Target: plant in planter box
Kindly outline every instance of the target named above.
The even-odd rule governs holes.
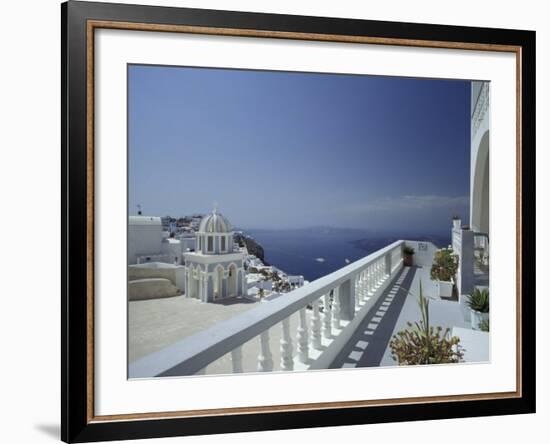
[[[430,274],[431,280],[437,280],[439,284],[440,296],[444,297],[448,297],[452,296],[452,291],[458,267],[458,263],[457,258],[452,249],[440,249],[435,254]]]
[[[482,320],[479,324],[479,329],[480,331],[489,332],[490,330],[489,323],[489,319],[485,319],[487,320]]]
[[[483,289],[475,288],[472,293],[468,296],[467,303],[470,309],[471,323],[472,329],[477,330],[482,330],[486,321],[488,325],[489,313],[489,293],[488,289]]]
[[[390,342],[390,347],[393,359],[397,361],[399,365],[415,365],[430,364],[457,363],[461,361],[463,357],[463,351],[458,337],[452,337],[449,328],[443,330],[441,326],[434,327],[430,325],[429,316],[429,300],[423,296],[422,283],[420,282],[419,306],[422,318],[420,322],[411,323],[407,322],[408,328],[397,333]]]
[[[413,256],[415,253],[415,249],[409,246],[404,246],[403,251],[403,255],[404,265],[407,266],[412,266],[413,262]]]

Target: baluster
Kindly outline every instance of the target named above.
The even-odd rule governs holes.
[[[366,303],[368,295],[367,284],[367,269],[366,269],[362,272],[362,276],[361,295],[362,299],[364,303]]]
[[[282,321],[282,336],[280,341],[281,361],[281,369],[284,371],[292,371],[294,362],[293,363],[292,350],[292,342],[290,334],[290,316]]]
[[[303,363],[307,363],[309,359],[308,329],[307,325],[306,316],[306,309],[305,307],[299,311],[299,326],[297,332],[298,354],[299,360]]]
[[[358,291],[356,289],[355,293],[355,309],[357,312],[360,308],[360,295]],[[353,278],[356,283],[355,288],[357,289],[359,286],[359,284],[360,274],[358,274]]]
[[[367,269],[367,290],[369,295],[372,295],[374,291],[373,288],[374,287],[373,283],[374,279],[373,278],[373,274],[372,265],[368,265],[370,266]]]
[[[312,345],[314,349],[320,350],[322,349],[321,340],[321,325],[319,313],[319,299],[313,301],[312,306],[313,310],[312,311],[311,325],[312,339]]]
[[[263,372],[268,372],[273,370],[273,363],[272,354],[270,350],[269,337],[269,329],[260,334],[260,354],[258,357],[258,371]]]
[[[330,305],[330,292],[324,295],[324,301],[323,324],[323,336],[326,338],[331,338],[332,334],[331,330],[332,322],[332,311]]]
[[[243,372],[242,359],[242,346],[240,346],[231,351],[232,368],[233,372],[234,373],[241,373]]]
[[[357,304],[360,305],[363,300],[363,275],[364,274],[360,273],[357,276],[356,295]]]
[[[338,287],[333,290],[333,299],[332,314],[333,314],[332,318],[333,328],[338,329],[342,328],[341,327],[340,322],[340,318],[341,308],[339,296],[339,289]]]

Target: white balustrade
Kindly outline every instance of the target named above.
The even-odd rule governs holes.
[[[360,276],[356,275],[353,279],[354,295],[355,311],[358,311],[360,308],[360,300],[358,288],[359,288],[359,280]]]
[[[312,344],[313,348],[319,350],[322,348],[321,339],[321,324],[319,312],[319,299],[316,299],[312,304],[311,330],[312,334]]]
[[[307,321],[306,314],[306,306],[299,311],[299,325],[297,333],[298,355],[300,362],[307,363],[309,359],[309,354],[308,331]]]
[[[258,357],[258,371],[263,372],[268,372],[273,370],[273,363],[272,354],[270,349],[269,336],[269,330],[266,330],[260,334],[260,354]]]
[[[402,264],[402,246],[405,241],[398,241],[332,273],[271,301],[260,304],[244,313],[221,322],[205,331],[184,339],[160,351],[147,356],[130,365],[130,377],[167,376],[190,374],[204,374],[208,365],[230,352],[233,373],[243,373],[243,344],[258,337],[259,353],[257,359],[257,369],[261,372],[273,372],[274,366],[270,343],[270,329],[281,323],[280,355],[280,366],[283,371],[294,370],[293,341],[290,330],[290,318],[294,313],[298,314],[298,326],[296,332],[296,362],[307,364],[321,355],[331,343],[335,335],[339,335],[355,315],[353,309],[366,310],[375,302],[373,297],[389,281],[388,277]],[[321,298],[323,302],[323,311],[321,316],[320,309]]]
[[[332,316],[333,328],[336,329],[340,329],[341,326],[340,321],[340,310],[341,310],[339,294],[339,290],[340,289],[336,288],[333,291],[333,297]]]
[[[292,342],[290,334],[290,318],[287,318],[282,321],[282,336],[280,341],[281,361],[281,369],[284,371],[289,371],[293,370],[294,363],[292,353],[293,349],[292,346]]]
[[[368,290],[368,294],[371,295],[374,293],[374,276],[373,267],[371,264],[367,269],[368,277],[367,284]]]
[[[363,277],[363,273],[360,273],[357,275],[355,288],[356,294],[356,309],[359,309],[360,306],[363,301],[363,294],[362,289],[364,281]]]
[[[240,346],[231,351],[232,371],[234,373],[242,373],[243,371],[242,354],[242,346]]]
[[[361,286],[361,298],[363,302],[367,302],[368,297],[369,293],[367,289],[367,282],[368,278],[367,271],[366,269],[361,275],[363,278]]]
[[[332,334],[331,327],[332,329],[332,311],[330,301],[330,293],[326,293],[324,296],[323,324],[323,337],[327,338],[331,338]]]

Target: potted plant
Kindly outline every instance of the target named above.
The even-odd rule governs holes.
[[[408,328],[397,333],[390,342],[390,346],[392,358],[397,361],[399,365],[417,365],[451,363],[459,363],[463,358],[463,350],[460,344],[460,340],[457,336],[452,336],[449,328],[444,329],[440,326],[434,327],[430,325],[429,316],[429,300],[423,296],[422,285],[420,281],[419,306],[422,319],[418,322],[413,323],[409,322],[407,324]]]
[[[432,280],[436,280],[438,282],[439,290],[439,297],[451,297],[452,295],[456,273],[458,269],[458,262],[456,257],[453,253],[453,249],[441,249],[435,253],[430,275]]]
[[[482,330],[486,323],[488,326],[489,312],[489,291],[485,288],[483,289],[475,288],[472,293],[468,296],[467,303],[470,309],[470,316],[472,329],[477,330]]]
[[[413,256],[415,252],[414,248],[411,247],[406,245],[403,249],[403,254],[404,266],[409,266],[409,267],[413,265]]]
[[[485,319],[487,320],[482,320],[479,324],[479,330],[481,331],[488,332],[490,331],[489,320],[490,319]]]

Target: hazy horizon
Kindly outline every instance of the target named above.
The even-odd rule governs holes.
[[[442,232],[450,228],[452,214],[459,214],[466,224],[469,219],[470,151],[470,81],[465,81],[195,68],[130,65],[128,95],[129,214],[136,214],[139,203],[145,215],[178,217],[211,211],[214,201],[235,227],[276,230],[318,227],[371,231]]]

